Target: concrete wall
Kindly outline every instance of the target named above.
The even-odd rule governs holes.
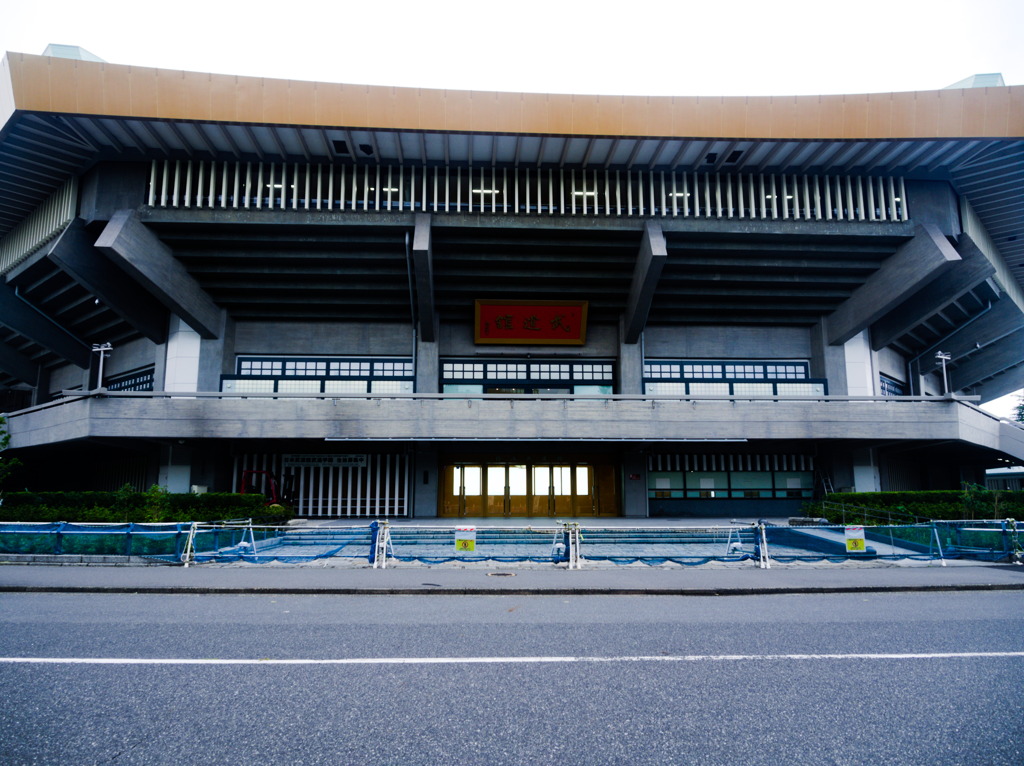
[[[234,354],[332,356],[369,356],[373,355],[412,356],[412,326],[408,323],[364,323],[358,324],[322,322],[237,322],[235,328]]]
[[[907,383],[907,360],[898,352],[890,347],[882,349],[876,353],[875,358],[878,373],[903,382]]]
[[[661,327],[653,326],[646,329],[644,333],[645,354],[647,358],[728,359],[787,359],[808,360],[812,355],[810,333],[807,328],[789,327],[690,326],[686,327]]]
[[[68,364],[53,369],[50,374],[50,390],[54,392],[82,387],[85,385],[85,380],[86,371],[74,365]]]
[[[618,354],[618,327],[613,325],[589,325],[587,332],[587,343],[583,346],[533,345],[475,345],[474,340],[473,325],[449,323],[441,326],[439,330],[439,351],[441,356],[508,356],[524,358],[528,355],[536,357],[601,358],[616,358]]]
[[[124,344],[116,345],[107,357],[104,364],[104,377],[108,378],[141,368],[150,366],[155,364],[158,346],[148,339],[142,338]]]

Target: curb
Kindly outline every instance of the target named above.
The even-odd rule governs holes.
[[[858,593],[892,593],[970,591],[1003,591],[1024,590],[1024,583],[994,584],[959,584],[900,586],[802,586],[767,588],[557,588],[494,588],[459,587],[323,588],[244,588],[165,586],[132,587],[118,586],[0,586],[0,593],[97,593],[159,595],[363,595],[371,596],[400,595],[537,596],[728,596],[795,595]]]

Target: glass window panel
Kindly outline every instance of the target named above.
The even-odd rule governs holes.
[[[533,471],[533,495],[548,495],[550,488],[550,466],[534,466]]]
[[[590,495],[591,484],[590,477],[590,470],[589,466],[576,466],[576,494],[582,496]]]
[[[735,395],[771,395],[774,393],[773,388],[773,384],[769,383],[733,383],[733,391]]]
[[[824,384],[820,383],[778,383],[776,385],[778,394],[782,396],[813,396],[824,395]]]
[[[736,471],[730,473],[731,485],[733,489],[771,489],[773,485],[771,472],[765,471]]]
[[[330,380],[324,382],[324,389],[325,393],[367,393],[368,381],[362,380]]]
[[[557,495],[566,496],[571,495],[572,490],[571,483],[572,476],[570,466],[553,466],[552,470],[554,490],[553,494]]]
[[[239,380],[235,382],[235,392],[240,393],[272,393],[274,390],[274,381],[270,380]]]
[[[712,383],[694,382],[689,384],[689,391],[691,395],[729,395],[729,383]]]
[[[713,498],[727,496],[728,472],[686,472],[685,477],[686,493],[687,497]]]
[[[464,494],[467,496],[478,496],[482,494],[481,480],[482,470],[480,466],[464,466],[462,469],[462,476],[464,488]]]
[[[483,386],[479,384],[443,384],[443,393],[462,394],[483,394]]]
[[[384,394],[389,393],[413,393],[413,381],[403,380],[376,380],[371,382],[371,391],[374,393],[380,393]]]
[[[278,382],[278,392],[283,393],[320,393],[321,382],[318,380],[282,380]]]
[[[775,472],[776,487],[792,489],[796,488],[803,489],[813,489],[814,483],[813,472]]]
[[[489,496],[501,496],[505,494],[506,469],[504,465],[495,466],[487,466],[487,491]]]
[[[509,495],[527,495],[527,469],[525,465],[510,465],[508,469]]]
[[[610,385],[577,385],[573,387],[573,393],[579,395],[609,395],[613,394],[613,387]]]
[[[645,386],[646,393],[651,394],[670,394],[686,395],[686,383],[647,382]]]

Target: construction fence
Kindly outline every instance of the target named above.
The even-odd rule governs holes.
[[[210,523],[149,524],[0,523],[0,554],[20,560],[54,556],[124,556],[172,564],[235,563],[264,564],[273,562],[295,564],[348,558],[351,565],[365,564],[378,568],[408,564],[530,563],[576,568],[588,565],[666,565],[695,566],[715,562],[770,567],[772,563],[833,562],[884,560],[1020,562],[1024,557],[1024,526],[1011,519],[987,521],[940,521],[918,524],[863,526],[817,525],[784,526],[761,523],[729,526],[661,527],[594,526],[552,520],[549,524],[525,526],[470,526],[397,524],[384,520],[362,525],[322,527],[254,525],[247,519]]]

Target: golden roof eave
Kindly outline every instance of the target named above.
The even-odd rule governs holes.
[[[7,53],[0,72],[0,127],[17,111],[190,121],[427,131],[606,136],[814,140],[1012,138],[1024,136],[1024,86],[846,95],[735,97],[669,97],[566,95],[423,89],[311,82],[189,72]]]

